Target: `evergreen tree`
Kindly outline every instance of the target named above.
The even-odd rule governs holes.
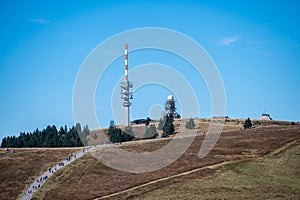
[[[173,123],[174,120],[171,114],[170,117],[168,114],[166,117],[166,120],[162,129],[163,129],[163,132],[162,137],[167,137],[175,132],[175,129]]]
[[[193,129],[195,126],[195,125],[194,121],[191,117],[186,123],[185,127],[189,129]]]
[[[112,143],[121,143],[123,139],[122,130],[120,128],[112,127],[113,128],[109,129],[109,132],[110,138],[109,138]]]
[[[160,118],[157,128],[158,130],[162,130],[163,126],[164,126],[164,122],[162,118]]]
[[[76,123],[75,128],[78,134],[80,134],[82,131],[81,124],[80,123]]]
[[[83,144],[86,145],[88,144],[87,137],[89,136],[90,132],[89,127],[88,129],[88,125],[85,125],[83,128],[82,132],[78,133]]]
[[[154,139],[156,138],[158,134],[156,128],[157,127],[153,124],[149,124],[151,125],[148,127],[146,127],[145,135],[144,135],[143,139]]]
[[[134,133],[131,127],[125,127],[123,134],[122,142],[131,141],[134,137]]]
[[[94,140],[98,138],[98,137],[96,133],[94,133],[93,138]]]
[[[83,145],[75,128],[74,127],[68,131],[66,126],[65,125],[65,130],[62,126],[59,131],[58,131],[54,125],[52,126],[47,126],[47,128],[40,131],[37,129],[31,133],[29,133],[21,132],[19,136],[18,137],[14,136],[10,137],[10,136],[3,138],[1,145],[1,146],[6,147],[60,147],[83,146]],[[88,127],[86,125],[85,129],[85,133],[89,133]]]
[[[252,127],[252,123],[250,119],[251,118],[247,118],[244,123],[243,127],[246,129]]]
[[[83,126],[83,129],[80,124],[81,123],[76,123],[75,128],[74,130],[71,130],[72,133],[69,139],[71,138],[71,140],[72,140],[70,145],[75,145],[79,144],[88,145],[87,137],[90,133],[90,131],[88,127],[88,125]]]
[[[1,148],[6,148],[7,146],[7,138],[5,138],[7,137],[3,138],[1,144]]]

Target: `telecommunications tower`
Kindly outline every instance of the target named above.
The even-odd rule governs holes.
[[[129,89],[133,87],[133,85],[128,79],[128,46],[126,42],[124,50],[124,54],[125,66],[124,65],[125,71],[125,78],[124,82],[121,83],[121,97],[124,101],[123,100],[124,112],[124,126],[130,127],[131,126],[130,119],[130,115],[129,108],[131,105],[130,99],[133,99],[132,91],[131,93]]]

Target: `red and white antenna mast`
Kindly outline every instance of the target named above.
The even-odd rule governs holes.
[[[124,55],[125,65],[124,64],[125,70],[125,81],[128,81],[128,45],[129,44],[125,43],[124,51]]]
[[[132,92],[130,92],[130,88],[134,87],[133,86],[133,85],[128,79],[128,47],[127,43],[125,43],[124,52],[124,61],[125,61],[124,65],[125,73],[125,79],[123,83],[121,83],[121,97],[124,101],[123,100],[124,112],[124,126],[127,127],[131,126],[130,119],[130,115],[129,108],[131,105],[130,99],[132,99]]]

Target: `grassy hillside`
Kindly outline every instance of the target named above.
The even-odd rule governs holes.
[[[1,155],[5,157],[0,158],[0,195],[1,199],[17,199],[21,192],[31,184],[35,179],[39,175],[46,171],[51,167],[55,165],[60,161],[64,159],[72,153],[78,151],[80,148],[59,148],[55,149],[39,148],[15,148],[16,152],[17,153],[7,152],[3,149],[1,149]]]
[[[300,163],[299,159],[300,151],[300,143],[296,144],[284,152],[273,157],[265,157],[249,161],[243,161],[226,165],[220,169],[216,171],[214,175],[203,177],[203,172],[199,172],[178,178],[171,181],[157,184],[150,189],[148,188],[143,188],[122,196],[122,198],[154,200],[155,199],[300,199],[300,190],[299,171]]]
[[[175,162],[167,167],[157,171],[149,173],[133,174],[117,171],[109,168],[105,166],[89,154],[67,166],[58,172],[48,180],[38,192],[34,194],[34,199],[91,199],[115,193],[120,195],[115,196],[116,199],[130,197],[142,198],[155,195],[147,190],[157,190],[157,189],[171,186],[177,183],[186,184],[180,180],[172,179],[166,184],[148,185],[145,190],[132,195],[129,193],[121,193],[127,189],[155,180],[202,167],[226,161],[233,161],[264,156],[292,141],[300,140],[300,127],[297,125],[278,125],[262,126],[244,131],[237,127],[233,130],[227,129],[222,134],[217,144],[207,157],[199,160],[198,153],[204,137],[202,133],[197,136],[188,150]],[[122,148],[129,151],[138,152],[149,152],[161,147],[170,141],[170,138],[165,140],[152,140],[125,144],[122,144]],[[199,178],[199,182],[204,185],[203,181],[217,173],[225,174],[223,172],[210,169],[200,170],[192,180]],[[228,198],[236,192],[235,188],[227,185],[231,187],[221,187],[215,192],[228,190]],[[224,170],[226,177],[232,173],[235,166],[227,166]],[[241,163],[242,170],[246,169],[252,166],[251,164]],[[184,190],[178,190],[177,194],[190,193],[188,188],[186,193]],[[260,187],[252,187],[250,194]],[[269,163],[265,163],[266,169],[261,168],[266,171]],[[198,195],[204,192],[193,191]],[[166,194],[165,199],[173,197]],[[210,189],[209,187],[205,192],[209,194]],[[211,193],[213,193],[215,188],[211,188]],[[183,185],[182,189],[189,186]],[[255,183],[255,175],[252,182]],[[267,193],[273,191],[267,189]],[[224,175],[217,175],[218,178]],[[195,188],[199,187],[195,183]],[[238,179],[241,177],[232,177]],[[224,178],[224,186],[226,183]],[[243,173],[238,175],[243,176]],[[273,173],[280,173],[275,171]],[[295,158],[298,163],[299,161]]]

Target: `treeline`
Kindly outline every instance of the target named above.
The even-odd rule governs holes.
[[[69,129],[65,126],[60,128],[59,130],[54,126],[47,126],[47,128],[40,130],[36,129],[35,131],[31,132],[21,132],[18,137],[14,136],[9,136],[2,139],[1,148],[18,147],[77,147],[84,146],[85,141],[86,137],[90,132],[87,125],[83,127],[82,131],[81,126],[78,122],[74,128],[74,126]]]
[[[108,130],[109,140],[113,143],[120,143],[130,141],[134,138],[134,134],[132,128],[130,127],[126,127],[123,131],[115,126],[114,121],[111,121],[110,123],[109,132]]]

